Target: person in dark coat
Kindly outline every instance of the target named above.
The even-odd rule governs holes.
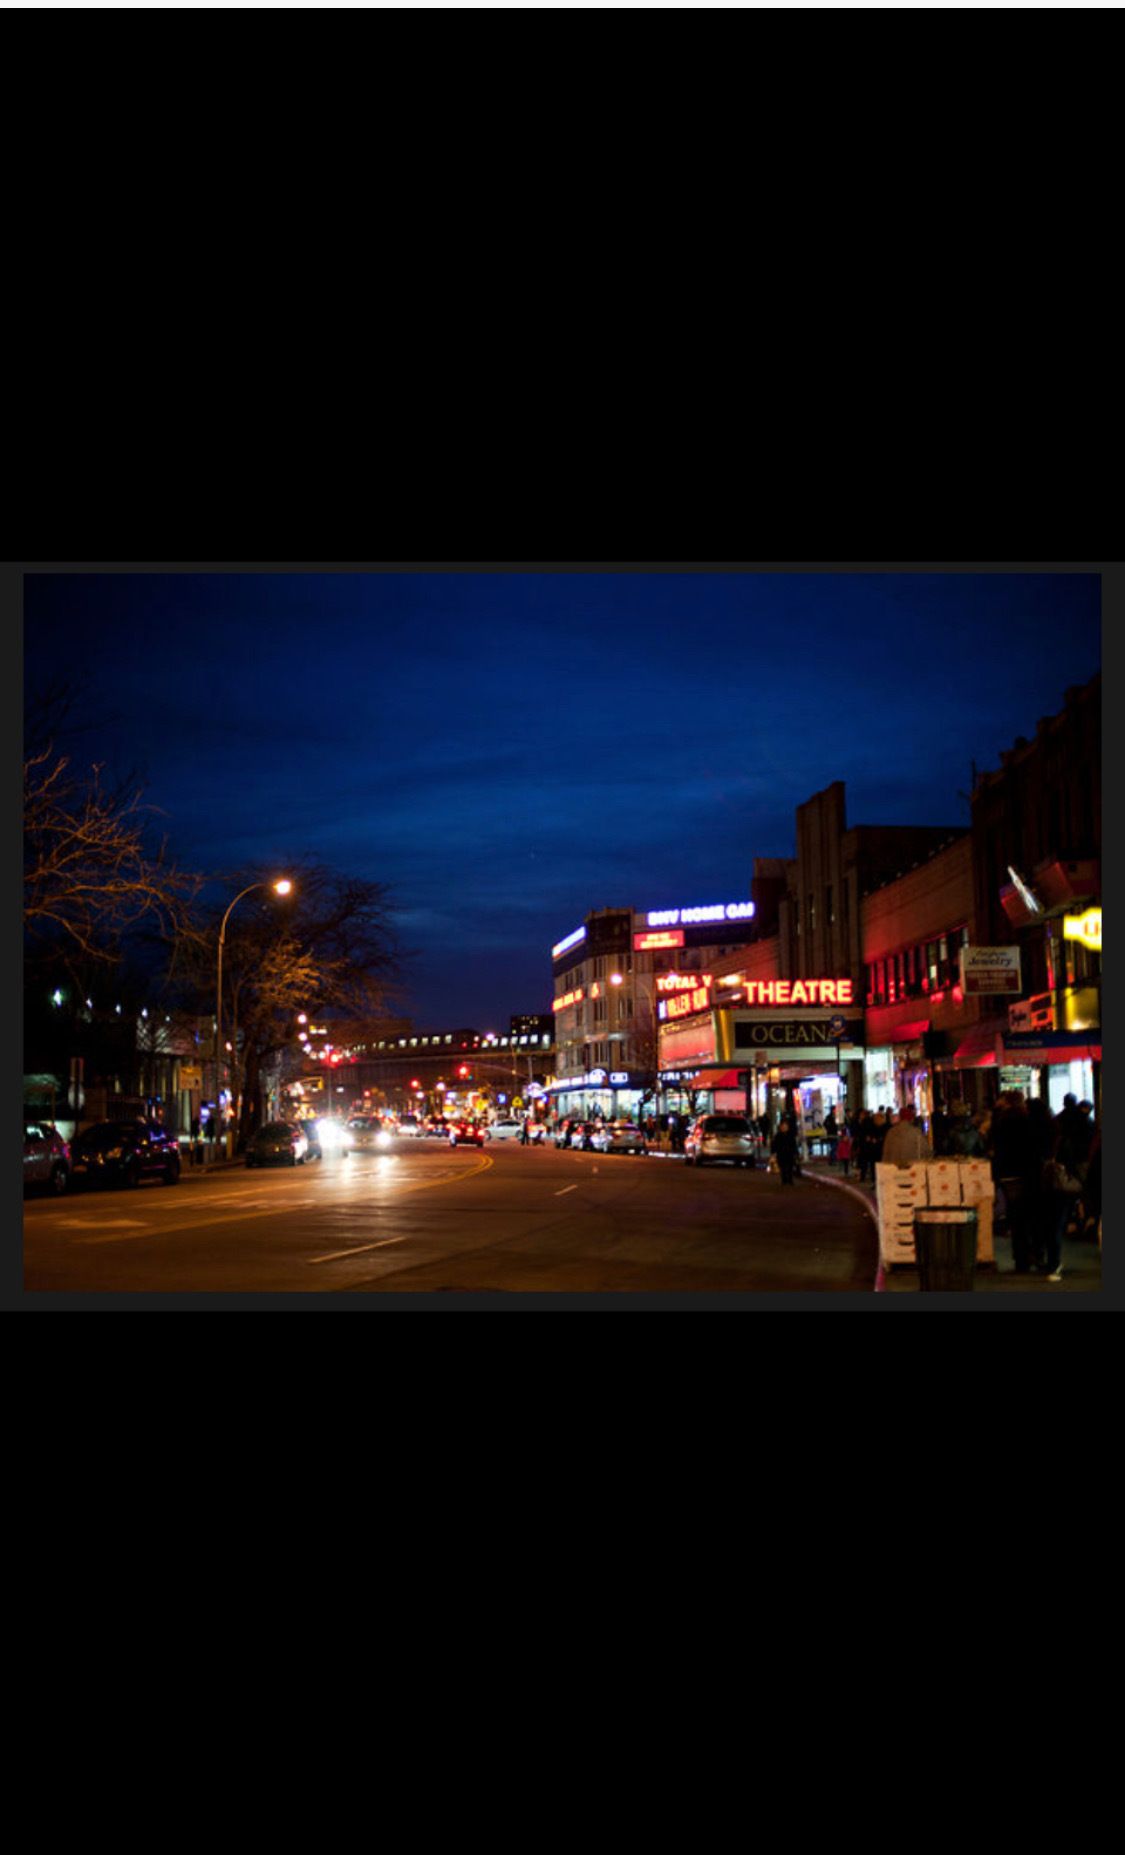
[[[798,1146],[796,1134],[787,1118],[782,1118],[771,1144],[771,1151],[776,1158],[783,1185],[793,1185],[798,1153]]]
[[[1023,1091],[1012,1091],[999,1099],[992,1121],[992,1175],[1003,1194],[1015,1273],[1030,1273],[1037,1225],[1040,1215],[1042,1157],[1033,1121],[1029,1120]]]
[[[828,1155],[830,1164],[836,1163],[839,1134],[839,1126],[837,1120],[835,1107],[831,1106],[824,1121],[824,1132],[828,1142],[829,1151]]]
[[[874,1119],[870,1110],[865,1109],[860,1113],[854,1133],[854,1153],[860,1183],[874,1179],[874,1168],[878,1145]]]

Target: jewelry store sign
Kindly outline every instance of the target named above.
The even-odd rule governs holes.
[[[1022,990],[1020,959],[1020,949],[1016,947],[969,947],[961,948],[961,984],[966,997],[1004,993],[1018,993]]]

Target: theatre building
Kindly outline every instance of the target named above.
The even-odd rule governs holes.
[[[768,1113],[774,1124],[782,1110],[798,1112],[806,1128],[825,1116],[830,1105],[851,1113],[893,1084],[898,1062],[890,1027],[877,1023],[872,1030],[886,1042],[871,1047],[866,1012],[865,910],[871,893],[924,863],[968,831],[954,827],[847,826],[844,782],[835,782],[796,809],[796,858],[755,860],[751,894],[755,902],[755,937],[742,954],[714,963],[711,1023],[702,1015],[661,1033],[661,1068],[687,1067],[692,1060],[725,1079],[732,1071],[752,1114]],[[890,1053],[868,1064],[879,1048]]]

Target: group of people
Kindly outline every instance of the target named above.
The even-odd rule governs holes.
[[[1087,1225],[1099,1227],[1101,1215],[1101,1141],[1091,1105],[1066,1094],[1062,1110],[1053,1117],[1045,1101],[1015,1090],[1000,1095],[991,1116],[988,1139],[992,1173],[1005,1215],[1016,1273],[1044,1272],[1053,1280],[1059,1280],[1062,1243],[1077,1204]]]
[[[860,1180],[873,1182],[877,1163],[910,1164],[917,1160],[952,1157],[988,1159],[998,1198],[998,1213],[1006,1219],[1016,1273],[1044,1272],[1052,1281],[1060,1279],[1062,1243],[1077,1206],[1087,1228],[1097,1231],[1101,1219],[1100,1138],[1091,1103],[1067,1093],[1061,1111],[1053,1116],[1046,1101],[1017,1090],[1002,1093],[991,1111],[975,1114],[960,1100],[932,1116],[932,1140],[918,1123],[914,1106],[907,1104],[896,1116],[884,1109],[862,1111],[841,1125],[832,1109],[824,1124],[830,1140],[830,1158],[848,1176],[854,1163]]]

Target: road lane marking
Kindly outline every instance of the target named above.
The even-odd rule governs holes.
[[[135,1220],[113,1220],[109,1223],[99,1219],[91,1220],[73,1219],[59,1219],[59,1227],[70,1229],[142,1229],[147,1227]]]
[[[404,1242],[405,1237],[389,1237],[368,1244],[330,1253],[325,1255],[307,1259],[308,1266],[324,1262],[350,1257],[393,1244]]]
[[[557,1196],[562,1195],[577,1189],[577,1184],[572,1184],[553,1194]]]

